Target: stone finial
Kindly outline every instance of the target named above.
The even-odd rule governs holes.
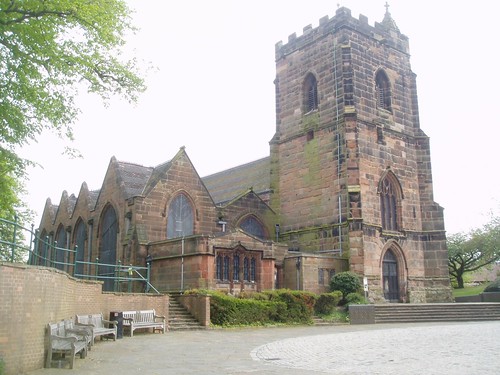
[[[383,21],[381,23],[388,31],[392,31],[391,30],[399,32],[399,28],[398,28],[389,11],[389,5],[386,1],[385,6],[386,10]]]

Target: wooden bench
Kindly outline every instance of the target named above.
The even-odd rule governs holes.
[[[126,311],[123,312],[123,327],[130,329],[130,336],[133,337],[134,330],[144,328],[152,328],[154,333],[156,330],[163,332],[164,334],[166,329],[165,316],[157,316],[153,308],[152,310]]]
[[[93,343],[92,327],[80,325],[76,325],[75,321],[71,318],[72,319],[67,319],[63,320],[65,330],[67,334],[71,332],[71,335],[75,336],[81,341],[86,341],[87,345],[87,349],[90,350]]]
[[[117,335],[117,321],[112,321],[104,319],[102,313],[98,314],[76,315],[75,320],[75,326],[86,326],[92,328],[92,340],[91,344],[93,345],[96,337],[101,337],[102,341],[103,336],[109,335],[113,335],[113,340],[116,341]]]
[[[87,356],[88,340],[82,330],[76,330],[79,332],[73,332],[73,330],[66,330],[64,320],[56,323],[49,323],[47,326],[48,346],[46,360],[46,368],[51,368],[54,354],[58,354],[62,356],[62,359],[69,362],[70,369],[72,369],[74,365],[74,359],[78,353],[82,359]]]

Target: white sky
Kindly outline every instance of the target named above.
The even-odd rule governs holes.
[[[270,155],[268,143],[275,131],[275,103],[273,82],[275,75],[274,48],[278,41],[286,42],[290,33],[301,35],[303,27],[310,24],[315,28],[323,16],[334,17],[338,3],[349,8],[356,19],[360,13],[368,17],[370,25],[383,20],[385,0],[351,0],[337,1],[311,0],[176,0],[127,0],[136,11],[135,20],[141,31],[129,41],[136,56],[158,68],[147,80],[148,89],[135,107],[118,99],[105,109],[97,98],[85,95],[81,99],[82,113],[74,127],[76,140],[71,146],[81,150],[84,159],[69,159],[61,154],[65,144],[49,133],[23,152],[44,166],[30,171],[27,202],[37,214],[34,224],[37,228],[47,197],[58,205],[63,191],[77,195],[84,180],[91,190],[100,188],[111,157],[148,166],[154,166],[171,159],[183,145],[201,177]],[[421,127],[430,138],[435,201],[445,208],[446,229],[450,233],[469,230],[485,223],[491,210],[499,211],[500,177],[496,170],[499,124],[499,87],[497,13],[496,2],[489,0],[465,1],[391,0],[389,9],[401,32],[409,37],[412,68],[417,75]]]

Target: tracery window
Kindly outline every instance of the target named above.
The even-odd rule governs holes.
[[[379,183],[379,188],[381,212],[382,229],[390,231],[398,231],[400,228],[400,203],[402,196],[401,189],[396,177],[392,173],[388,173]]]
[[[241,277],[242,276],[244,282],[256,282],[257,264],[256,256],[250,254],[238,253],[231,252],[226,254],[217,254],[215,262],[216,268],[215,273],[216,279],[220,281],[232,281],[237,282],[241,281]],[[241,269],[243,271],[241,275],[240,274]]]
[[[240,228],[246,232],[260,239],[265,239],[265,230],[263,225],[255,216],[251,215],[243,219],[240,223]]]
[[[305,113],[307,113],[317,109],[318,107],[318,100],[317,81],[315,76],[310,72],[306,77],[304,83],[304,103]]]
[[[61,224],[57,231],[55,239],[56,240],[55,249],[55,267],[60,270],[65,270],[67,261],[67,234],[65,229]]]
[[[194,220],[193,209],[189,200],[185,194],[179,194],[173,199],[168,208],[167,229],[167,238],[175,238],[192,235],[193,234]]]
[[[377,72],[375,81],[376,87],[376,99],[377,107],[392,112],[390,82],[386,74],[383,70]]]

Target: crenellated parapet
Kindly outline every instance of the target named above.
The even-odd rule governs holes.
[[[354,30],[372,38],[381,44],[398,50],[409,55],[409,42],[408,37],[401,33],[387,10],[382,22],[375,22],[374,26],[369,25],[368,18],[360,14],[358,19],[352,17],[351,10],[345,7],[338,8],[334,17],[330,18],[328,15],[320,18],[318,27],[313,28],[311,24],[304,27],[302,35],[299,36],[295,33],[289,35],[286,45],[280,40],[275,46],[275,58],[277,60],[316,41],[329,34],[335,33],[344,28]]]

